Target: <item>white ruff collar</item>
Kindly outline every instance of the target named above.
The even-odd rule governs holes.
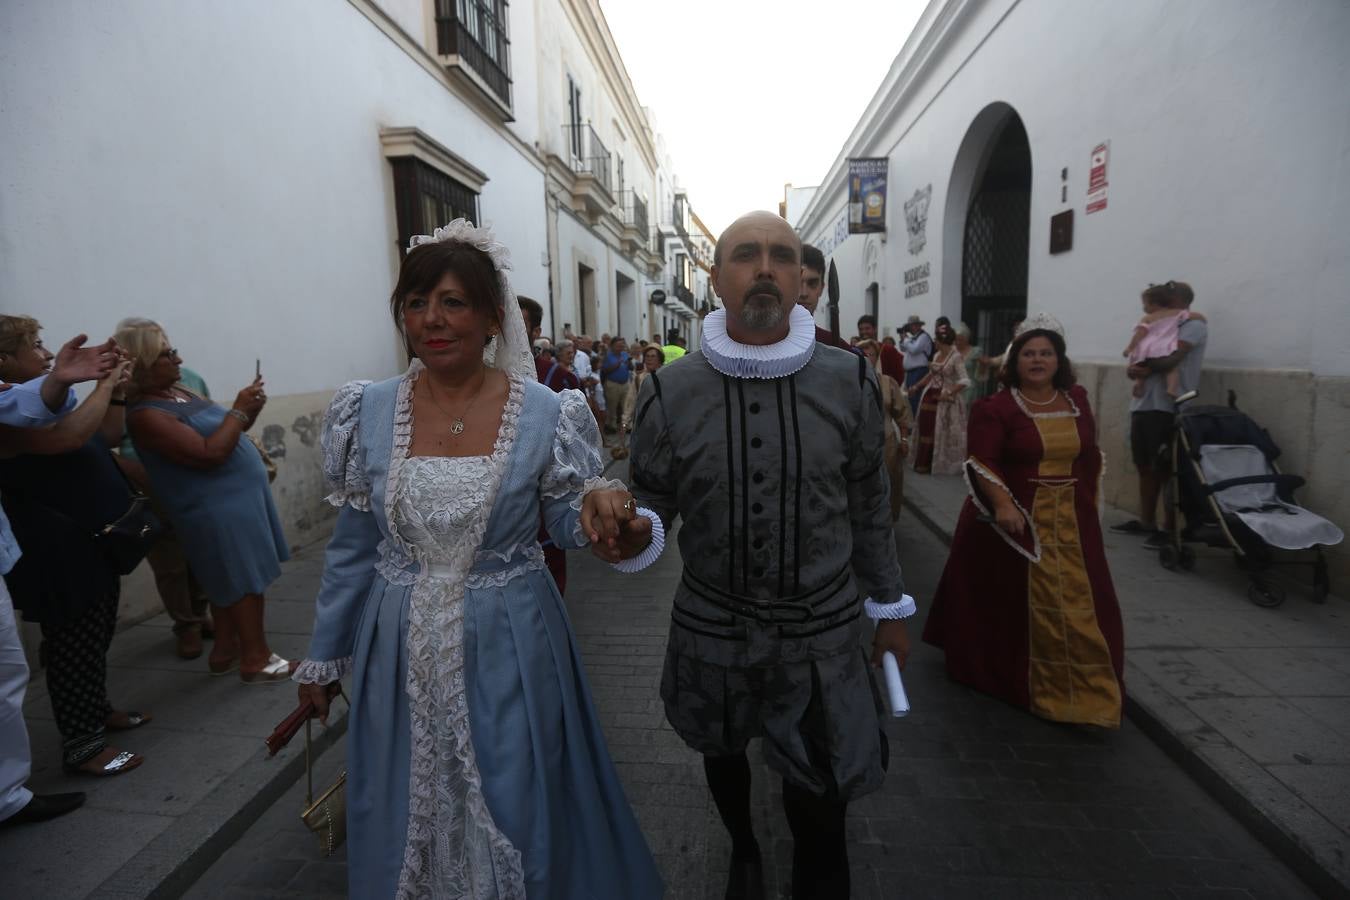
[[[810,360],[815,348],[815,320],[804,307],[794,303],[791,310],[789,334],[781,341],[766,345],[751,345],[740,343],[729,336],[726,330],[726,309],[718,309],[707,315],[703,322],[701,348],[704,356],[715,370],[730,377],[764,379],[781,378],[795,373],[803,368]]]

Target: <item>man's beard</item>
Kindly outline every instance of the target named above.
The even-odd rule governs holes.
[[[767,330],[775,328],[782,322],[784,315],[784,306],[782,294],[776,286],[770,283],[757,283],[747,291],[740,315],[741,323],[751,330]]]

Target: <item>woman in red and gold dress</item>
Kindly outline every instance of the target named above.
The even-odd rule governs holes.
[[[1097,506],[1102,461],[1086,391],[1075,383],[1060,325],[1043,314],[1024,323],[1010,348],[1002,379],[1007,389],[977,402],[971,411],[965,477],[970,488],[923,638],[945,650],[948,673],[956,680],[1056,721],[1118,728],[1123,698],[1123,628],[1103,546]]]

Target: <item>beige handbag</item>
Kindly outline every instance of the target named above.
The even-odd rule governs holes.
[[[316,801],[313,796],[313,780],[311,720],[306,719],[306,807],[302,813],[302,818],[307,827],[319,837],[321,850],[324,856],[330,856],[345,842],[347,829],[345,788],[346,782],[345,769],[336,780]],[[350,702],[339,688],[339,695],[346,701],[350,711]]]

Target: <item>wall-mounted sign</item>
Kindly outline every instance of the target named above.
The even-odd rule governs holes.
[[[848,234],[885,232],[885,207],[887,186],[888,158],[848,159]]]
[[[827,257],[849,236],[847,209],[840,214],[831,227],[817,237],[815,241],[810,242]]]
[[[930,264],[926,262],[903,271],[904,291],[905,298],[923,295],[928,293],[929,287]]]
[[[928,211],[931,199],[932,187],[930,183],[921,190],[916,190],[913,196],[904,202],[904,209],[908,238],[908,250],[911,255],[916,255],[923,250],[926,244],[926,225],[928,217]]]
[[[652,290],[650,297],[650,302],[655,305],[662,305],[666,302],[667,296],[666,292],[660,289]]]
[[[1107,207],[1107,172],[1109,157],[1109,141],[1099,144],[1093,148],[1090,159],[1089,178],[1086,213],[1090,214],[1103,210]]]
[[[1056,254],[1068,251],[1072,248],[1073,232],[1074,209],[1067,209],[1051,217],[1050,224],[1050,254]]]

